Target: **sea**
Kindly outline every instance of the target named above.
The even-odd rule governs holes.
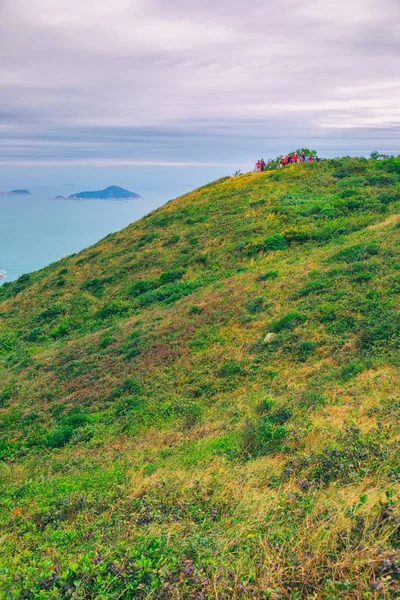
[[[72,181],[51,183],[36,180],[30,183],[28,176],[22,181],[2,182],[0,177],[0,191],[7,191],[11,189],[28,189],[32,195],[26,196],[0,195],[0,276],[0,284],[17,279],[20,275],[37,270],[61,258],[77,252],[93,244],[110,233],[118,231],[169,201],[217,178],[227,174],[224,170],[216,169],[197,168],[174,170],[165,173],[158,177],[148,171],[145,176],[129,178],[125,177],[123,182],[102,176],[97,179],[80,183]],[[118,185],[140,194],[141,198],[128,200],[88,200],[54,199],[60,195],[66,197],[79,191],[103,189],[109,185]]]

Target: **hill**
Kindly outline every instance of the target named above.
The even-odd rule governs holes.
[[[0,287],[0,436],[0,528],[0,598],[156,599],[260,598],[281,599],[396,598],[399,594],[400,508],[399,504],[400,458],[399,433],[400,159],[373,160],[345,158],[222,179],[169,203],[120,232],[110,235],[86,250]]]
[[[8,195],[32,195],[30,191],[26,189],[17,189],[13,190],[12,189],[9,193],[8,191]]]
[[[73,194],[68,197],[74,199],[125,199],[140,198],[140,196],[135,193],[117,186],[110,186],[102,190],[96,191],[85,191]]]

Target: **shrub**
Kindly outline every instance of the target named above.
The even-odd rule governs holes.
[[[159,280],[161,285],[162,285],[175,282],[181,279],[184,275],[185,271],[183,270],[177,270],[175,271],[167,271],[161,274]]]
[[[263,249],[267,251],[273,251],[284,250],[287,248],[288,244],[285,238],[282,234],[276,233],[264,239],[263,245]]]
[[[44,445],[49,448],[60,448],[66,445],[70,440],[72,436],[74,431],[73,427],[66,425],[61,425],[52,430],[45,436],[44,441]]]
[[[125,395],[140,395],[142,392],[142,387],[136,379],[132,378],[127,378],[123,383],[112,390],[107,399],[112,400],[119,398]]]
[[[179,242],[180,240],[180,239],[179,235],[174,235],[169,238],[163,243],[163,246],[166,247],[173,245]]]
[[[238,361],[230,360],[220,367],[218,371],[218,375],[224,378],[242,376],[246,376],[246,371]]]
[[[49,332],[49,337],[53,338],[54,339],[58,339],[65,336],[69,334],[70,330],[70,325],[69,321],[65,320],[63,320],[58,326]]]
[[[154,232],[149,232],[140,237],[136,245],[138,249],[153,242],[159,236]]]
[[[374,256],[378,254],[378,248],[376,243],[371,243],[369,244],[359,244],[345,248],[337,253],[331,257],[330,262],[338,261],[342,261],[348,263],[367,260]]]
[[[27,335],[25,336],[25,340],[28,342],[35,342],[40,340],[44,338],[44,334],[42,328],[40,327],[36,327],[32,329],[31,329]]]
[[[272,270],[262,274],[258,275],[256,279],[257,282],[262,281],[264,281],[270,279],[275,279],[277,278],[279,274],[278,271]]]
[[[139,280],[128,288],[128,295],[134,297],[138,296],[152,290],[156,288],[158,284],[156,280]]]
[[[39,314],[39,319],[43,320],[44,321],[49,321],[53,320],[61,315],[65,314],[66,310],[63,304],[56,304],[47,308]]]
[[[267,397],[259,402],[256,407],[256,413],[259,414],[264,414],[270,412],[272,408],[276,405],[276,401],[272,398],[271,397]]]
[[[0,408],[5,406],[6,403],[12,398],[14,387],[12,383],[10,381],[0,392]]]
[[[358,362],[351,362],[342,367],[341,371],[340,372],[340,379],[343,381],[347,381],[354,377],[364,370],[364,368],[365,368],[363,364]]]
[[[263,297],[257,297],[246,304],[245,307],[250,314],[254,314],[258,313],[262,311],[264,307],[264,301]]]
[[[284,440],[287,436],[288,431],[285,426],[271,422],[269,415],[258,419],[251,419],[246,422],[242,430],[240,441],[241,449],[242,453],[245,458],[253,458],[279,451]]]
[[[115,300],[105,303],[96,313],[94,317],[101,320],[105,320],[113,316],[124,314],[129,308],[128,306],[120,301]]]
[[[292,329],[304,320],[301,313],[293,311],[288,313],[281,318],[273,322],[270,327],[271,331],[275,333],[278,333],[284,330]]]
[[[310,233],[304,229],[296,227],[289,227],[282,231],[282,235],[289,246],[292,242],[304,243],[311,239]]]
[[[97,297],[101,297],[103,293],[104,280],[98,277],[97,277],[86,280],[81,286],[81,289],[89,292],[95,296]]]

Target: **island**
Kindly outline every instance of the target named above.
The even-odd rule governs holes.
[[[0,195],[8,195],[23,196],[32,195],[30,191],[26,189],[17,189],[7,192],[0,192]]]
[[[96,191],[85,191],[73,194],[68,197],[70,199],[127,199],[140,198],[140,195],[130,191],[114,185],[102,190]]]

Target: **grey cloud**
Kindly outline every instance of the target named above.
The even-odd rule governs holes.
[[[398,6],[397,0],[334,0],[287,0],[250,4],[244,0],[199,1],[165,0],[96,0],[3,0],[0,4],[0,163],[16,161],[131,160],[165,161],[228,160],[231,155],[244,160],[264,144],[271,152],[284,150],[284,144],[306,139],[323,145],[327,152],[336,150],[338,138],[356,150],[378,141],[383,151],[395,145],[400,121],[400,108],[394,101],[400,89]]]

